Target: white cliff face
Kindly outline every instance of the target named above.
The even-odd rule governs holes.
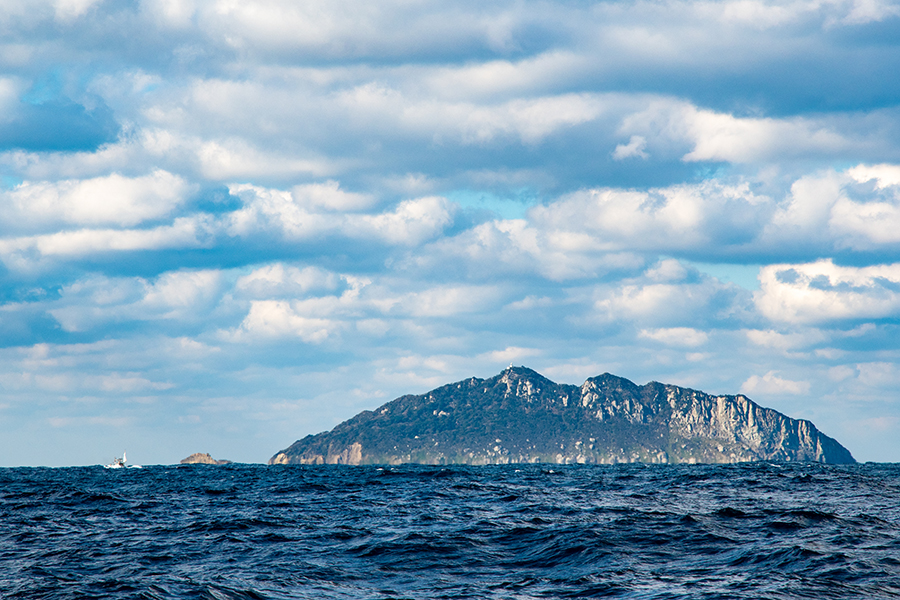
[[[761,460],[839,462],[854,462],[849,452],[832,439],[820,433],[811,422],[793,419],[756,404],[744,396],[713,396],[694,390],[656,383],[641,386],[609,374],[589,379],[580,387],[557,384],[526,368],[511,368],[485,381],[474,378],[442,387],[420,396],[403,396],[372,412],[367,411],[325,433],[305,438],[271,458],[270,464],[397,464],[406,462],[437,464],[496,464],[538,462],[569,463],[722,463]]]
[[[632,424],[649,422],[656,413],[654,406],[644,403],[624,392],[622,388],[615,386],[606,386],[594,379],[586,381],[580,388],[581,397],[580,404],[595,416],[599,421],[623,419]]]
[[[671,408],[669,423],[670,432],[686,440],[710,440],[721,456],[716,462],[733,462],[751,460],[779,460],[824,461],[825,453],[820,434],[810,422],[791,419],[773,410],[760,407],[742,395],[713,397],[703,393],[665,385],[668,403]]]

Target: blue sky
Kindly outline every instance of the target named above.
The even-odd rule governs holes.
[[[654,380],[720,393],[740,393],[791,416],[809,419],[863,460],[900,461],[900,30],[900,3],[880,0],[768,2],[757,1],[509,2],[209,1],[9,0],[0,14],[0,465],[100,464],[125,449],[135,463],[171,463],[198,451],[238,461],[262,462],[290,443],[399,396],[472,376],[489,377],[512,363],[530,366],[553,380],[575,384],[606,371],[643,383]]]

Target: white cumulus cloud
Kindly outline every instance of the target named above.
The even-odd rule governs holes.
[[[830,321],[889,318],[900,315],[900,264],[878,265],[867,267],[836,266],[831,259],[803,264],[780,264],[764,266],[760,271],[761,288],[755,296],[755,302],[762,314],[776,322],[799,323],[821,323]]]
[[[81,180],[65,180],[54,182],[24,182],[6,194],[6,219],[14,222],[19,221],[56,224],[61,223],[80,225],[110,225],[133,226],[143,222],[168,216],[183,202],[194,187],[182,178],[162,170],[155,170],[152,174],[136,177],[128,177],[115,173],[107,176]]]
[[[745,394],[750,395],[756,394],[763,395],[775,395],[786,394],[799,395],[808,393],[810,389],[810,383],[803,381],[795,381],[777,376],[777,371],[770,371],[761,376],[755,375],[748,378],[742,385],[740,391]]]

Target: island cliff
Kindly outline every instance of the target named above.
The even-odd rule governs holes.
[[[365,411],[325,433],[307,436],[271,458],[268,464],[498,464],[535,462],[558,463],[730,463],[762,460],[854,463],[850,452],[833,439],[819,432],[810,421],[792,419],[774,410],[761,407],[743,395],[713,396],[699,391],[653,382],[640,387],[629,380],[608,374],[590,378],[580,386],[557,384],[526,367],[511,367],[490,379],[473,378],[443,386],[423,395],[405,395],[373,411]]]

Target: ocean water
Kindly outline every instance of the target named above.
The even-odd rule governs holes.
[[[0,468],[0,598],[386,599],[391,598],[607,598],[674,599],[900,598],[900,465],[760,464],[721,466],[616,465],[612,466],[519,465],[474,467],[220,466],[159,466],[115,471],[100,468]]]

